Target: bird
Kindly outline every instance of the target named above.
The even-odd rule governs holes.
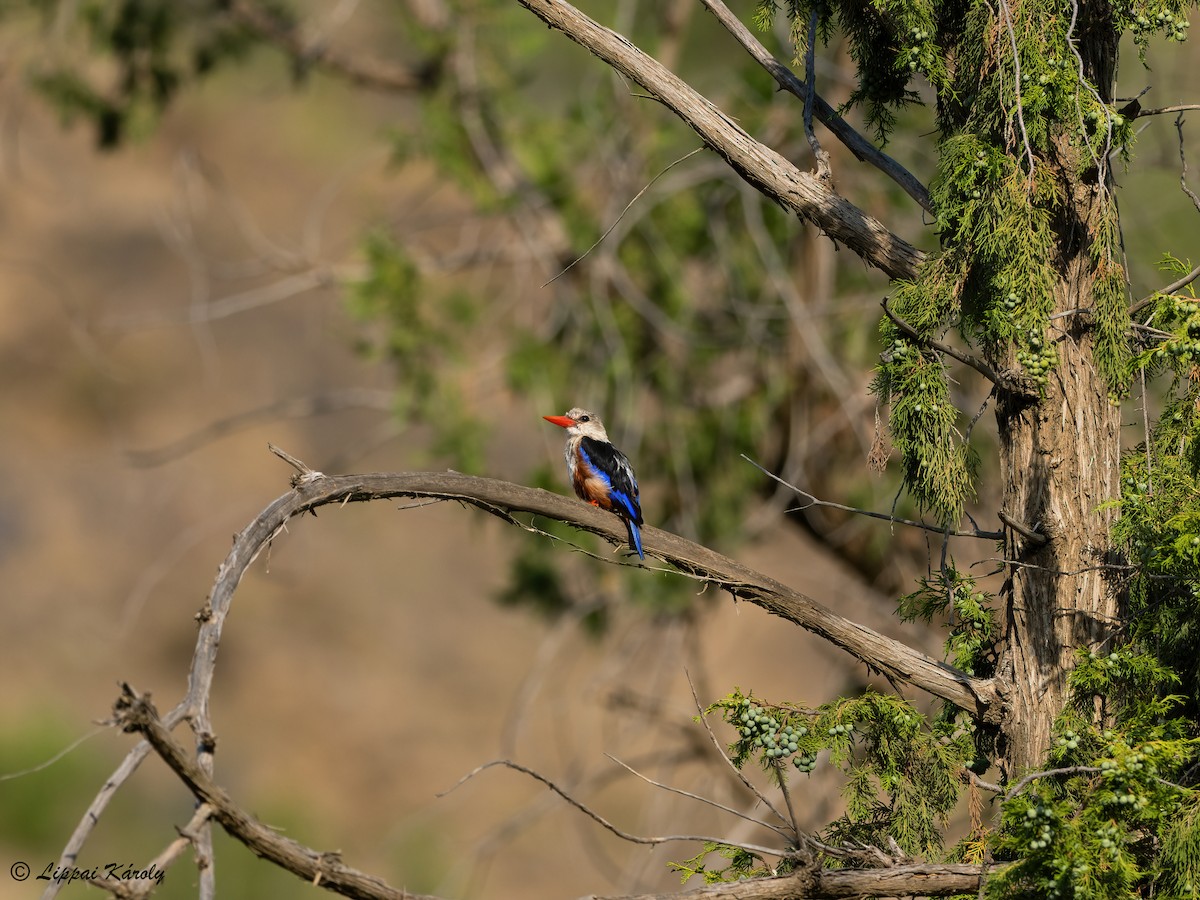
[[[564,452],[569,477],[578,498],[615,514],[626,524],[629,546],[641,559],[645,558],[642,546],[639,527],[644,524],[639,498],[639,489],[633,469],[627,457],[613,446],[599,417],[590,411],[578,407],[570,409],[565,415],[542,416],[546,420],[567,430],[568,437]]]

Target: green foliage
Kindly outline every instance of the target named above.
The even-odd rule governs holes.
[[[68,122],[80,118],[91,121],[99,147],[111,149],[154,123],[188,80],[208,74],[225,61],[242,58],[251,45],[250,35],[241,26],[221,14],[220,0],[180,3],[169,0],[87,0],[79,9],[77,39],[86,45],[88,51],[111,63],[112,77],[101,77],[79,62],[78,55],[65,54],[32,74],[32,83]]]
[[[907,852],[923,856],[940,854],[943,828],[958,799],[961,768],[974,756],[973,725],[949,717],[930,722],[903,699],[869,692],[857,698],[844,699],[813,709],[783,704],[769,705],[737,691],[710,706],[706,712],[718,711],[739,735],[729,747],[731,762],[740,768],[754,758],[773,780],[784,782],[787,777],[786,759],[802,774],[814,772],[819,754],[826,753],[829,764],[843,773],[846,814],[828,828],[828,839],[837,842],[850,841],[885,846],[893,839]]]
[[[1190,25],[1186,15],[1195,4],[1190,0],[1128,0],[1112,4],[1112,13],[1114,21],[1121,32],[1131,32],[1144,61],[1146,46],[1153,35],[1160,33],[1169,41],[1181,42],[1186,41]]]
[[[992,607],[992,595],[976,589],[975,579],[958,571],[950,559],[945,566],[931,576],[918,578],[919,589],[901,597],[898,602],[899,615],[903,621],[923,621],[949,627],[944,650],[955,667],[969,674],[987,677],[994,673],[993,651],[998,632]]]
[[[884,327],[884,337],[890,343],[875,388],[890,401],[892,440],[900,454],[904,483],[920,507],[933,513],[941,522],[954,523],[960,519],[966,502],[974,496],[974,477],[977,461],[969,446],[962,439],[957,425],[961,414],[950,399],[949,380],[943,362],[937,353],[922,350],[900,335],[898,329],[889,321]],[[905,305],[903,296],[898,305]]]
[[[1154,375],[1169,369],[1174,375],[1177,394],[1183,379],[1190,378],[1193,366],[1200,362],[1200,306],[1193,293],[1186,295],[1156,295],[1152,319],[1157,332],[1156,339],[1138,355],[1136,362]],[[1190,270],[1190,264],[1167,257],[1162,266],[1166,271],[1181,274]],[[1173,416],[1181,411],[1177,409],[1172,412],[1171,424],[1183,422],[1182,414],[1178,420]],[[1160,420],[1159,429],[1165,425]]]
[[[433,428],[432,453],[442,458],[449,458],[463,471],[478,471],[482,464],[483,433],[468,409],[453,375],[464,359],[461,336],[474,320],[475,306],[471,297],[455,291],[441,293],[429,287],[405,249],[384,233],[368,236],[364,246],[368,274],[350,287],[347,302],[353,315],[375,326],[374,333],[367,336],[360,346],[362,352],[393,367],[397,383],[396,414],[402,421],[426,423]]]
[[[1052,768],[1015,785],[1003,804],[1001,826],[993,841],[997,858],[1017,861],[988,888],[991,896],[1008,898],[1045,897],[1116,898],[1140,895],[1191,897],[1200,877],[1196,849],[1200,842],[1195,813],[1200,794],[1180,784],[1198,749],[1191,724],[1178,716],[1180,698],[1164,693],[1177,679],[1150,655],[1124,650],[1105,655],[1083,653],[1071,678],[1073,701],[1058,723],[1049,762]],[[1103,724],[1097,724],[1096,705],[1104,706]]]
[[[1174,382],[1145,441],[1127,451],[1122,461],[1120,515],[1112,530],[1113,543],[1124,555],[1127,566],[1123,586],[1130,619],[1130,635],[1136,647],[1153,655],[1179,677],[1189,716],[1200,717],[1200,622],[1197,612],[1200,599],[1200,445],[1195,438],[1200,421],[1200,384],[1196,379],[1200,357],[1200,306],[1192,296],[1158,296],[1150,320],[1155,328],[1135,362],[1149,374],[1170,373]],[[1190,270],[1190,264],[1168,258],[1163,266],[1174,274]]]
[[[760,859],[742,848],[713,842],[706,842],[702,850],[690,859],[678,862],[670,861],[666,864],[669,869],[681,873],[681,883],[685,883],[692,878],[699,876],[703,878],[705,884],[712,884],[737,881],[747,878],[762,877],[773,874],[783,874],[788,868],[777,869],[774,873],[764,865]],[[710,868],[705,864],[708,857],[714,853],[729,861],[728,865],[718,869]]]
[[[813,10],[827,32],[835,22],[845,37],[860,74],[851,102],[865,104],[868,120],[884,135],[892,128],[896,112],[916,99],[910,80],[921,72],[935,91],[940,134],[938,170],[930,189],[943,249],[924,264],[915,280],[895,286],[893,311],[920,335],[909,342],[895,323],[883,321],[885,352],[875,387],[891,404],[891,428],[906,484],[919,506],[946,523],[955,523],[973,494],[973,466],[937,355],[926,348],[952,331],[962,340],[979,346],[994,369],[1018,369],[1045,392],[1051,372],[1060,364],[1051,316],[1070,292],[1061,268],[1064,250],[1078,240],[1073,206],[1078,189],[1092,190],[1096,199],[1086,238],[1093,270],[1085,276],[1093,294],[1086,305],[1095,331],[1095,364],[1117,399],[1127,392],[1131,379],[1128,302],[1115,204],[1106,189],[1108,155],[1116,147],[1126,154],[1133,135],[1130,122],[1106,97],[1112,76],[1078,48],[1081,26],[1059,4],[1043,1],[1014,6],[920,0],[881,0],[871,3],[790,1],[785,6],[802,56]],[[1156,29],[1180,40],[1186,33],[1182,4],[1174,1],[1115,5],[1107,21],[1088,21],[1088,40],[1116,42],[1127,29],[1140,41]],[[778,4],[761,1],[756,18],[763,27],[771,23]]]

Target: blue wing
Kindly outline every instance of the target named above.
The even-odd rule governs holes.
[[[593,472],[605,482],[609,490],[609,500],[614,512],[637,525],[643,524],[637,481],[628,459],[611,444],[584,437],[580,445],[580,453],[584,461]]]
[[[611,444],[584,437],[580,443],[578,452],[582,461],[592,473],[604,483],[607,489],[603,505],[619,516],[626,523],[629,546],[644,560],[639,527],[643,522],[637,482],[631,465],[626,457]]]

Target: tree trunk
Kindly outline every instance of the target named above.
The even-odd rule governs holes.
[[[1049,746],[1053,722],[1066,703],[1066,682],[1077,647],[1098,648],[1110,636],[1117,611],[1115,596],[1106,583],[1101,565],[1106,559],[1113,512],[1096,508],[1115,495],[1119,484],[1119,408],[1109,402],[1108,388],[1092,363],[1090,335],[1070,331],[1059,346],[1060,362],[1047,387],[1047,399],[1034,406],[1000,406],[1000,452],[1005,489],[1003,508],[1012,519],[1037,529],[1049,539],[1042,545],[1010,528],[1005,555],[1012,562],[1006,626],[999,674],[1010,682],[1009,713],[1004,729],[1005,746],[999,747],[1007,776],[1017,776],[1042,763]],[[1074,307],[1086,282],[1063,285],[1068,307]]]
[[[1055,314],[1046,338],[1055,343],[1059,361],[1050,374],[1042,402],[1030,405],[1014,400],[998,404],[1000,455],[1004,488],[1003,510],[1011,520],[1039,532],[1032,537],[1008,526],[1005,555],[1010,562],[1005,629],[998,674],[1009,681],[1008,711],[999,752],[1005,775],[1013,778],[1044,764],[1053,725],[1068,699],[1067,680],[1079,647],[1099,649],[1110,640],[1117,622],[1118,599],[1106,580],[1104,564],[1109,561],[1109,533],[1116,512],[1099,507],[1118,495],[1120,475],[1119,406],[1110,401],[1111,388],[1095,365],[1091,310],[1095,277],[1091,250],[1098,222],[1111,212],[1112,195],[1093,178],[1089,185],[1074,175],[1074,148],[1060,143],[1066,203],[1060,231],[1061,280],[1056,289]]]

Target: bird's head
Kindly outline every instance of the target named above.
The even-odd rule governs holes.
[[[564,415],[558,416],[544,416],[543,418],[550,422],[566,429],[569,435],[586,437],[605,442],[610,441],[599,417],[587,410],[579,408],[573,408]]]

